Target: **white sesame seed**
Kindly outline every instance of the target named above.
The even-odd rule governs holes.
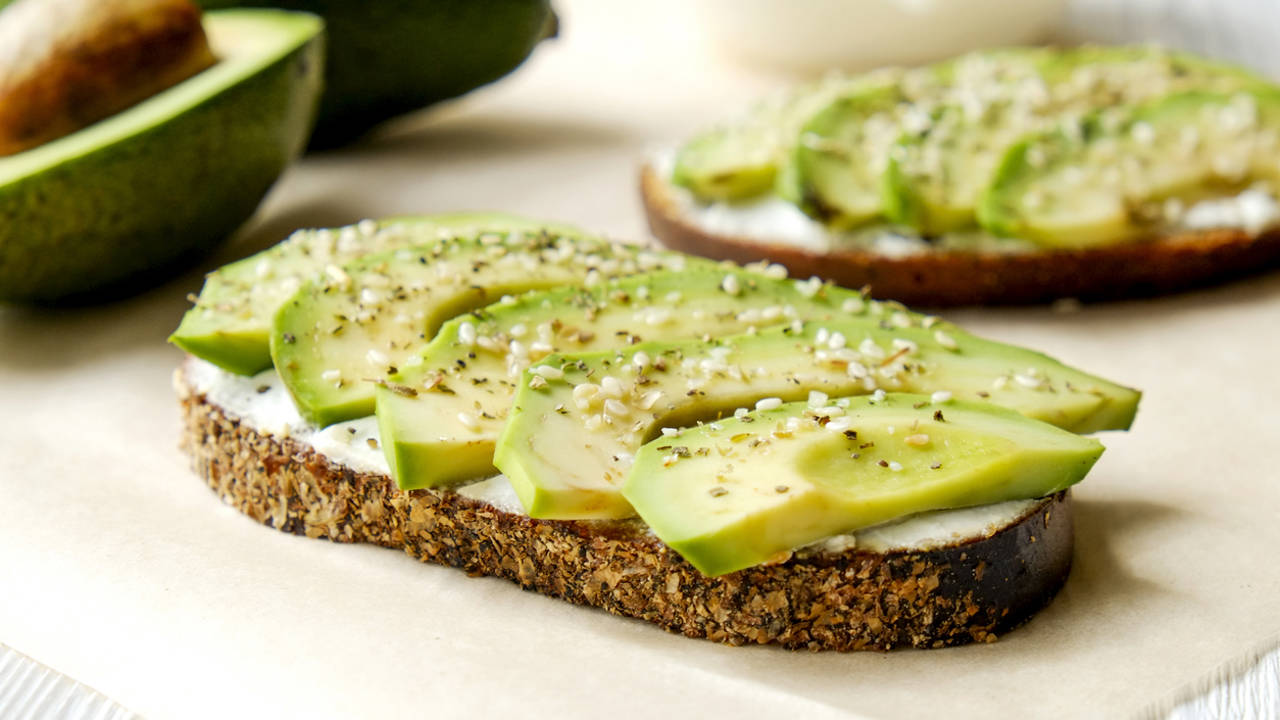
[[[943,390],[932,392],[930,398],[932,403],[937,404],[945,403],[951,400],[953,396],[952,391]]]
[[[509,333],[512,337],[517,338],[523,337],[528,331],[527,326],[523,323],[519,323],[509,328]]]
[[[1019,385],[1030,388],[1040,388],[1045,382],[1041,379],[1025,374],[1018,373],[1014,375],[1014,381]]]
[[[721,289],[728,294],[734,296],[740,295],[741,287],[738,278],[734,275],[730,274],[725,276],[721,283]]]
[[[584,424],[585,429],[589,431],[596,431],[605,423],[604,419],[598,415],[590,415],[585,419]]]
[[[663,392],[655,389],[644,394],[636,403],[641,410],[650,410],[663,396]]]
[[[998,390],[1004,389],[1007,385],[1009,379],[1005,376],[1000,376],[995,378],[992,384],[993,389]]]
[[[665,437],[678,437],[681,431],[677,428],[667,427],[662,427],[660,433]]]
[[[912,322],[910,316],[902,312],[896,312],[891,316],[890,320],[892,324],[900,328],[908,328],[912,326]]]
[[[817,295],[822,286],[822,281],[814,275],[806,281],[796,281],[796,289],[803,297],[811,298]]]
[[[472,414],[464,412],[457,413],[457,418],[459,422],[469,429],[474,430],[478,429],[480,425],[479,420]]]
[[[740,418],[748,414],[749,410],[743,407],[740,407],[734,410],[733,416],[736,418]]]
[[[336,369],[329,369],[321,372],[321,378],[327,382],[331,382],[339,380],[342,374],[340,370]]]
[[[811,390],[808,395],[807,403],[809,407],[814,408],[824,406],[828,402],[829,396],[824,392],[816,390]]]
[[[914,434],[905,437],[904,442],[909,445],[916,447],[922,447],[928,445],[930,441],[929,435],[925,434]]]
[[[944,348],[950,350],[954,350],[958,349],[958,344],[954,338],[950,335],[941,330],[936,330],[933,335],[936,342]]]
[[[389,363],[388,355],[376,349],[372,348],[366,352],[366,361],[370,364],[376,366],[381,366]]]
[[[844,300],[841,306],[843,312],[851,314],[861,313],[865,308],[865,302],[860,298],[849,298]]]
[[[764,270],[763,273],[766,277],[777,280],[781,280],[786,278],[788,273],[787,268],[780,264],[769,264]]]
[[[665,301],[672,304],[679,303],[682,298],[682,293],[678,291],[672,291],[667,293],[665,297]]]
[[[564,378],[564,373],[562,369],[553,366],[545,365],[540,365],[531,369],[530,372],[545,379],[552,380],[558,380]]]
[[[632,361],[634,365],[642,369],[647,368],[651,362],[650,356],[645,351],[638,351],[633,356]]]
[[[872,396],[872,401],[879,402],[884,400],[886,396],[885,390],[880,389],[876,389]]]
[[[817,333],[815,335],[815,343],[821,345],[826,344],[829,340],[831,336],[830,332],[827,328],[823,327],[818,329]]]
[[[600,386],[600,392],[607,397],[612,398],[621,398],[623,390],[621,384],[618,379],[612,376],[606,376],[601,379]]]
[[[326,275],[336,283],[343,286],[348,285],[351,281],[350,276],[341,268],[336,265],[331,264],[326,266],[324,271]]]
[[[845,417],[840,417],[842,418],[833,419],[824,426],[827,430],[834,432],[842,433],[851,428],[852,424],[852,419]]]
[[[759,400],[755,405],[756,410],[772,410],[781,406],[782,400],[777,397],[770,397]]]
[[[609,398],[604,403],[604,409],[606,413],[615,417],[625,417],[630,414],[630,409],[623,403],[613,398]]]
[[[849,362],[846,369],[848,376],[854,378],[865,378],[869,376],[869,371],[864,365],[858,362]]]
[[[600,387],[593,383],[585,383],[575,386],[572,392],[572,396],[575,404],[579,409],[586,409],[590,408],[600,392]]]
[[[908,354],[914,353],[918,350],[918,346],[912,341],[901,338],[894,338],[892,341],[892,346],[895,351],[904,351]]]
[[[894,472],[898,472],[902,471],[903,467],[899,462],[894,461],[890,461],[888,465],[889,469]]]
[[[837,350],[845,347],[847,342],[846,338],[842,333],[837,331],[832,333],[828,342],[828,346],[833,350]]]

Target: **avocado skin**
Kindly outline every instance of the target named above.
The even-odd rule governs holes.
[[[0,186],[0,301],[46,304],[76,304],[136,292],[169,276],[156,268],[176,269],[201,257],[245,222],[289,163],[299,155],[314,117],[323,63],[323,42],[319,35],[255,75],[186,109],[175,117],[126,138]]]
[[[363,3],[350,0],[200,0],[205,9],[253,6],[305,11],[320,15],[326,19],[329,49],[324,94],[317,126],[310,145],[314,150],[348,144],[384,120],[458,96],[503,77],[520,65],[542,39],[555,35],[556,19],[549,0],[371,0]]]

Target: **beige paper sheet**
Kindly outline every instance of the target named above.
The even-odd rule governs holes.
[[[0,311],[0,641],[97,689],[147,717],[395,717],[517,714],[569,717],[709,716],[857,717],[1124,716],[1138,712],[1280,633],[1280,403],[1280,273],[1168,299],[1088,307],[1072,315],[1036,309],[955,312],[949,316],[984,334],[1029,346],[1147,391],[1133,432],[1105,436],[1108,452],[1077,493],[1077,562],[1065,590],[1034,622],[992,645],[944,650],[839,655],[723,647],[521,591],[508,583],[417,563],[394,551],[295,538],[258,525],[222,505],[190,471],[177,448],[178,419],[169,376],[180,354],[163,343],[200,281],[193,273],[138,299],[82,311]],[[737,73],[699,51],[678,10],[665,17],[650,4],[564,2],[564,35],[508,81],[364,145],[307,159],[280,184],[248,234],[207,265],[238,257],[294,228],[417,211],[494,208],[564,219],[635,238],[644,232],[634,188],[636,163],[646,147],[717,117],[776,81]]]

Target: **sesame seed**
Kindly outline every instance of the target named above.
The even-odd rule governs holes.
[[[828,401],[829,397],[826,393],[816,390],[810,390],[808,397],[808,403],[809,407],[820,407],[825,405]]]
[[[678,428],[664,427],[660,431],[662,436],[667,437],[679,437],[680,431]]]
[[[339,380],[342,374],[340,370],[336,369],[329,369],[321,372],[321,378],[326,381],[330,382]]]
[[[469,429],[474,430],[478,429],[480,425],[479,420],[472,414],[464,412],[457,413],[457,418],[459,422]]]
[[[872,395],[872,400],[875,402],[879,402],[884,400],[886,396],[885,390],[881,389],[877,389]]]
[[[623,392],[621,384],[618,379],[612,376],[606,376],[601,379],[600,386],[600,392],[607,397],[612,398],[621,398]]]
[[[916,447],[922,447],[928,445],[930,442],[930,437],[926,434],[914,434],[905,437],[904,442],[909,445]]]
[[[642,410],[650,410],[663,396],[663,392],[659,390],[651,390],[643,395],[636,404]]]
[[[729,491],[721,486],[717,486],[709,489],[709,495],[712,497],[721,497],[727,495]]]
[[[552,380],[562,379],[564,375],[563,369],[547,365],[540,365],[530,369],[530,372],[545,379]]]
[[[629,408],[624,404],[618,400],[609,397],[604,404],[604,409],[606,413],[615,417],[625,417],[630,414]]]
[[[529,388],[537,390],[547,386],[547,380],[535,374],[530,380],[528,384]]]
[[[953,395],[952,391],[940,390],[931,394],[930,399],[932,403],[937,404],[945,403],[952,399]]]
[[[777,397],[770,397],[759,400],[755,405],[756,410],[764,411],[776,409],[781,406],[782,400]]]
[[[941,330],[938,330],[934,332],[933,336],[936,342],[944,348],[950,350],[954,350],[958,349],[958,344],[953,337]]]
[[[734,275],[730,274],[725,276],[721,283],[721,289],[728,294],[734,296],[740,295],[741,287],[738,278]]]
[[[891,461],[887,464],[889,469],[894,472],[898,472],[902,471],[903,467],[901,464],[895,461]]]
[[[843,301],[841,308],[843,312],[852,314],[864,312],[865,308],[865,302],[860,298],[850,298]]]
[[[845,347],[847,341],[844,335],[839,332],[832,332],[827,345],[833,350],[838,350]]]

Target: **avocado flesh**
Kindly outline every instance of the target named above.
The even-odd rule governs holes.
[[[1104,450],[1100,443],[985,403],[932,402],[928,395],[890,394],[879,400],[862,396],[822,409],[800,402],[684,430],[678,438],[657,438],[639,449],[622,493],[656,535],[704,574],[714,576],[788,557],[790,552],[820,540],[920,512],[966,507],[1050,495],[1081,481]]]
[[[815,112],[839,97],[890,86],[902,75],[900,70],[888,69],[853,77],[835,76],[804,85],[785,97],[760,103],[738,121],[700,133],[679,148],[676,155],[672,178],[675,184],[690,189],[698,199],[710,201],[738,201],[764,194],[776,185],[790,187],[792,179],[779,177],[779,172],[788,168],[780,160],[790,154],[793,140],[802,124]]]
[[[250,6],[273,7],[314,13],[325,18],[328,40],[324,95],[311,147],[326,148],[350,142],[387,119],[452,98],[499,79],[520,65],[540,41],[553,34],[556,23],[550,0],[434,0],[427,2],[412,0],[200,0],[209,9]]]
[[[1082,117],[1094,110],[1119,105],[1130,105],[1194,87],[1230,90],[1259,85],[1262,81],[1251,74],[1181,54],[1153,48],[1085,48],[1042,56],[1033,74],[1003,79],[984,95],[951,96],[922,132],[905,134],[890,150],[881,188],[886,218],[929,236],[977,227],[976,209],[984,188],[988,187],[1006,150],[1029,133],[1046,131],[1056,125],[1078,128]]]
[[[209,248],[229,235],[252,214],[262,197],[307,141],[320,88],[322,23],[310,15],[263,10],[208,13],[203,22],[211,47],[221,60],[211,68],[132,107],[80,131],[0,161],[0,301],[53,302],[126,286],[157,268],[173,265]]]
[[[585,238],[537,233],[486,234],[472,240],[447,240],[431,245],[387,251],[363,257],[340,268],[333,265],[301,287],[278,311],[273,321],[270,341],[271,359],[304,419],[321,426],[374,414],[376,384],[391,377],[430,340],[445,321],[510,295],[569,284],[590,284],[651,269],[711,263],[667,252]]]
[[[765,398],[800,400],[815,390],[834,398],[879,390],[922,393],[950,391],[956,399],[990,402],[1074,432],[1128,428],[1140,397],[1137,392],[1061,364],[1039,353],[970,336],[959,331],[885,325],[873,318],[853,318],[840,321],[782,327],[720,340],[640,344],[621,351],[549,356],[540,363],[563,370],[563,378],[531,386],[531,370],[522,375],[511,413],[496,446],[495,465],[507,476],[531,517],[573,519],[628,517],[633,511],[619,491],[636,450],[666,427],[674,428],[727,415]],[[666,370],[635,371],[636,352],[664,361]],[[615,385],[612,396],[605,392],[605,384]]]
[[[1280,149],[1280,89],[1259,88],[1229,93],[1193,91],[1172,95],[1142,106],[1121,117],[1096,116],[1087,123],[1080,138],[1052,132],[1028,138],[1010,149],[981,200],[978,217],[993,232],[1021,237],[1050,248],[1084,248],[1140,239],[1177,220],[1167,209],[1214,197],[1231,196],[1258,182],[1276,182],[1279,171],[1271,160]]]
[[[445,486],[492,474],[495,445],[508,416],[521,372],[551,353],[589,352],[622,348],[644,341],[731,335],[800,320],[823,321],[884,312],[888,305],[865,300],[860,293],[828,286],[816,290],[808,283],[768,277],[744,270],[720,268],[648,273],[591,288],[566,288],[530,294],[448,322],[411,364],[376,390],[376,408],[382,445],[394,478],[402,489]],[[894,310],[898,322],[921,324],[921,316]]]
[[[184,350],[233,373],[251,375],[272,367],[269,343],[271,324],[280,307],[308,280],[329,265],[341,266],[365,254],[407,247],[448,238],[474,236],[485,232],[538,231],[585,237],[585,232],[569,226],[498,213],[456,213],[392,218],[377,223],[370,221],[342,228],[299,231],[277,245],[210,272],[197,299],[169,340]]]

